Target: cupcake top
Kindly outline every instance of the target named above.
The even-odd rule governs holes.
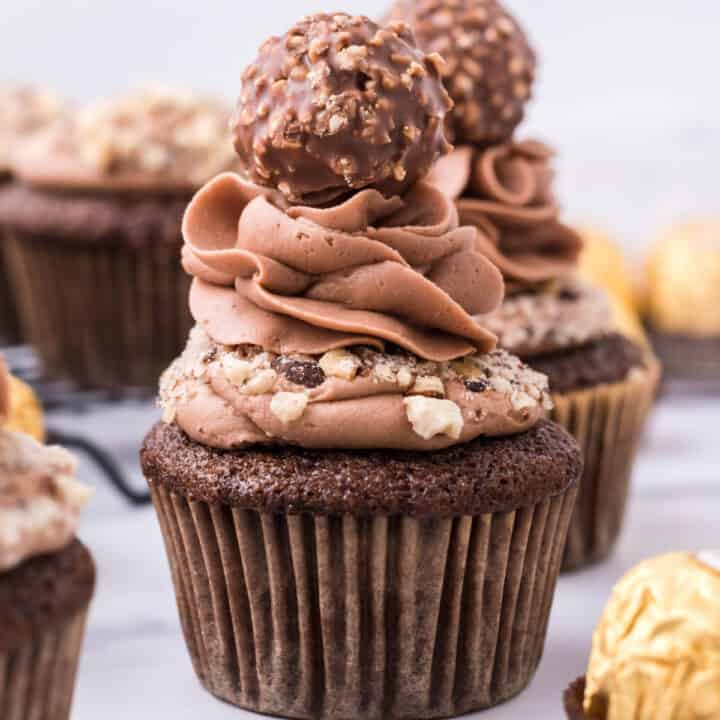
[[[587,717],[605,720],[652,720],[661,717],[703,720],[720,717],[720,571],[720,552],[697,553],[674,553],[645,561],[629,572],[615,588],[595,633],[585,687],[584,708]]]
[[[0,369],[0,571],[9,570],[31,557],[59,550],[70,542],[75,533],[80,511],[89,496],[89,490],[75,479],[76,462],[71,455],[59,447],[45,447],[26,435],[8,430],[3,426],[9,411],[9,384],[7,372],[3,365]]]
[[[220,449],[255,444],[288,443],[310,447],[437,449],[485,435],[509,434],[527,429],[546,413],[548,400],[546,379],[495,348],[496,337],[473,318],[496,309],[503,296],[502,276],[480,250],[476,229],[461,226],[452,200],[422,180],[410,186],[406,177],[389,197],[383,169],[371,185],[355,188],[353,177],[334,179],[329,186],[289,190],[284,169],[265,178],[275,187],[263,187],[235,174],[224,174],[207,184],[190,203],[184,221],[183,265],[194,278],[189,302],[197,326],[182,357],[166,372],[160,387],[166,420],[175,422],[193,439]],[[419,57],[404,26],[382,32],[368,19],[321,15],[300,21],[301,39],[291,32],[282,43],[282,55],[297,46],[309,59],[313,42],[331,32],[332,64],[342,88],[348,88],[344,72],[376,74],[401,47],[413,57]],[[407,95],[392,82],[376,86],[381,98],[403,98],[405,111],[425,116],[428,98],[443,98],[442,85],[430,62],[426,72],[408,75],[413,92]],[[423,131],[389,140],[397,153],[418,159],[414,174],[429,166],[439,150]],[[340,69],[342,49],[353,38],[367,42],[369,63],[347,71]],[[277,66],[276,41],[269,42],[248,78],[265,76]],[[322,207],[289,203],[288,196],[323,193],[330,187],[341,195]],[[314,83],[308,75],[295,88],[281,83],[277,104],[282,109],[305,97],[301,89]],[[360,164],[374,141],[350,131],[345,149]],[[290,167],[299,150],[292,145],[276,147],[276,168]],[[248,161],[246,145],[239,143],[240,154]],[[330,52],[320,42],[318,58]]]
[[[504,303],[493,312],[480,318],[481,323],[497,335],[501,346],[525,359],[577,346],[610,333],[613,327],[612,307],[607,292],[577,278],[582,241],[579,233],[561,221],[559,207],[552,190],[554,171],[551,164],[553,151],[540,141],[526,140],[508,142],[485,148],[465,146],[439,161],[427,180],[455,201],[461,223],[478,228],[478,247],[502,272],[508,295]]]
[[[320,206],[358,189],[374,188],[389,196],[401,193],[425,175],[435,160],[451,148],[444,137],[443,120],[451,104],[439,78],[441,60],[435,55],[425,55],[415,45],[410,31],[402,22],[383,29],[364,17],[339,13],[305,16],[281,37],[272,37],[261,46],[258,57],[243,73],[242,90],[233,121],[235,145],[250,178],[256,183],[277,188],[290,202]]]
[[[45,130],[60,119],[66,110],[64,103],[54,94],[29,87],[0,87],[0,174],[10,171],[12,155],[18,150],[18,145],[27,141],[39,132]]]
[[[469,143],[483,145],[507,141],[523,118],[525,106],[530,97],[535,75],[536,57],[523,30],[516,20],[496,0],[397,0],[387,16],[387,20],[403,20],[412,27],[420,47],[426,51],[439,53],[444,58],[443,79],[455,106],[447,121],[450,139],[457,144]]]
[[[647,264],[647,295],[646,310],[649,323],[656,331],[699,337],[720,337],[720,219],[707,219],[676,226],[667,231],[654,247]]]
[[[88,104],[66,118],[63,123],[38,137],[16,157],[14,170],[21,179],[31,185],[61,189],[126,192],[191,193],[216,174],[237,165],[228,128],[229,110],[222,101],[185,92],[159,89],[137,91],[126,96]]]

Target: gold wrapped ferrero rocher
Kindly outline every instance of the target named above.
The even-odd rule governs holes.
[[[583,240],[583,249],[579,258],[579,272],[582,277],[606,290],[610,296],[614,323],[618,331],[633,339],[643,343],[647,342],[640,318],[632,269],[621,249],[606,232],[590,226],[577,228]]]
[[[0,426],[12,431],[24,433],[39,441],[44,440],[44,421],[41,405],[33,390],[23,382],[9,374],[3,359],[0,354]]]
[[[701,338],[708,337],[720,337],[720,218],[689,223],[671,228],[658,242],[651,253],[647,266],[646,312],[649,325],[657,332]]]
[[[600,720],[710,720],[720,718],[720,551],[713,553],[674,553],[647,560],[630,571],[615,588],[594,636],[585,692],[584,707],[586,716]]]

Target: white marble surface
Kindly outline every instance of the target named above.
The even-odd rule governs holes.
[[[79,678],[73,719],[79,720],[169,719],[201,717],[211,720],[233,719],[252,716],[223,705],[204,692],[196,681],[181,635],[161,537],[152,508],[131,509],[101,481],[90,466],[82,465],[82,476],[97,489],[82,526],[81,536],[92,549],[99,567],[98,591],[94,602]],[[565,685],[584,670],[591,634],[612,585],[626,569],[647,556],[675,549],[720,547],[717,518],[720,512],[720,446],[717,442],[717,427],[720,420],[720,395],[665,398],[656,406],[637,465],[627,528],[616,554],[607,565],[560,579],[543,662],[532,685],[516,700],[481,715],[488,720],[508,720],[532,714],[538,718],[561,718],[560,695]],[[83,430],[108,446],[141,484],[135,458],[140,440],[155,412],[141,405],[75,416],[51,416],[51,424],[64,430]]]

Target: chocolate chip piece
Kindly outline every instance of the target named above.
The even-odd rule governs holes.
[[[292,383],[308,388],[315,388],[322,384],[326,378],[325,374],[317,362],[313,361],[308,361],[285,357],[278,357],[273,363],[273,368],[279,373],[283,375]]]
[[[577,301],[580,297],[580,293],[574,289],[568,288],[563,288],[560,292],[558,296],[560,300],[565,301],[572,302]]]
[[[466,380],[465,383],[466,388],[472,392],[478,393],[486,391],[489,387],[489,383],[485,380],[481,379],[474,379],[472,380]]]

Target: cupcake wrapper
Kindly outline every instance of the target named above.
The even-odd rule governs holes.
[[[23,326],[41,358],[47,376],[57,379],[69,379],[80,387],[118,391],[125,387],[155,388],[159,375],[182,349],[192,323],[187,301],[190,280],[180,266],[180,247],[152,241],[140,248],[92,243],[72,243],[49,237],[9,232],[6,241],[7,258],[14,278]]]
[[[5,259],[3,238],[0,235],[0,344],[17,344],[21,339],[18,313],[10,281],[8,264]]]
[[[33,638],[32,642],[10,651],[0,654],[0,719],[5,720],[67,720],[70,716],[76,674],[85,628],[87,612],[83,611],[58,628],[46,631]]]
[[[624,519],[633,465],[649,412],[653,403],[660,375],[660,366],[653,357],[647,361],[648,368],[641,376],[618,383],[603,385],[588,390],[553,396],[555,407],[551,418],[567,429],[577,440],[583,452],[584,468],[579,487],[578,500],[568,533],[568,539],[562,566],[563,572],[577,569],[607,559],[619,536]]]
[[[160,486],[150,487],[166,544],[185,638],[198,677],[210,693],[250,710],[296,718],[373,719],[446,717],[497,704],[521,691],[530,681],[542,655],[550,609],[576,492],[574,487],[535,506],[513,512],[454,518],[371,517],[302,515],[271,515],[189,500]]]

